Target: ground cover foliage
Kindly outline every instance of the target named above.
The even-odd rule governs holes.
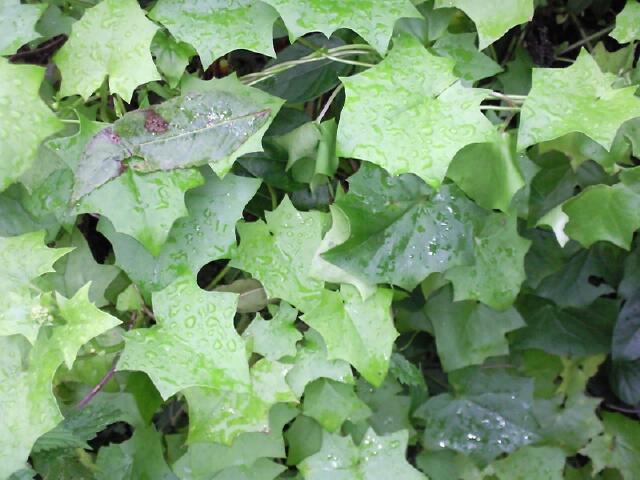
[[[640,1],[624,0],[228,0],[0,0],[0,407],[0,479],[234,479],[632,480],[640,477],[640,247],[635,232],[640,226],[640,49]]]

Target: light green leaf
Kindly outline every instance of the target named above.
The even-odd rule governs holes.
[[[45,68],[33,65],[18,65],[10,64],[5,58],[0,58],[0,104],[3,108],[4,113],[0,118],[0,140],[2,147],[2,157],[0,163],[0,191],[4,190],[30,168],[34,161],[40,143],[47,137],[62,128],[62,124],[39,97],[39,90],[45,74]]]
[[[303,411],[305,415],[316,420],[328,432],[334,433],[338,430],[347,419],[354,423],[367,418],[372,413],[368,406],[357,396],[354,390],[354,386],[326,379],[319,379],[307,385],[305,389]]]
[[[218,389],[193,388],[184,391],[189,407],[189,442],[215,442],[229,445],[241,434],[248,432],[258,432],[269,433],[269,413],[273,405],[280,402],[297,402],[298,399],[285,380],[286,375],[293,366],[261,359],[251,367],[251,387],[247,390],[229,390],[223,385]]]
[[[553,447],[537,447],[527,446],[522,448],[505,458],[497,461],[487,468],[484,473],[493,473],[500,480],[564,480],[563,472],[565,464],[565,454],[561,449]]]
[[[363,301],[355,288],[344,284],[338,292],[324,290],[319,298],[319,303],[302,317],[303,321],[320,333],[326,342],[329,359],[339,359],[347,361],[353,365],[365,379],[375,386],[379,386],[387,374],[393,344],[398,334],[394,326],[391,311],[392,290],[379,288],[371,297]]]
[[[354,176],[350,177],[349,193],[339,198],[336,204],[348,219],[349,236],[346,241],[322,254],[323,258],[365,284],[390,283],[411,290],[431,273],[444,271],[454,266],[468,264],[473,261],[472,227],[471,220],[483,212],[470,201],[453,185],[444,185],[437,193],[414,175],[404,175],[394,178],[382,169],[365,162]]]
[[[519,163],[519,155],[516,151],[515,136],[507,134],[495,135],[495,141],[488,143],[473,144],[464,148],[455,156],[448,169],[447,176],[455,182],[464,192],[481,206],[487,209],[498,209],[504,212],[509,210],[513,196],[526,184]]]
[[[31,282],[48,272],[54,272],[53,263],[73,249],[67,248],[53,249],[46,246],[44,242],[45,232],[38,231],[17,236],[5,238],[0,237],[0,263],[3,267],[0,271],[0,290],[2,294],[0,302],[0,336],[15,335],[19,334],[23,335],[33,344],[36,340],[39,330],[42,325],[51,321],[46,305],[46,297],[42,295],[35,295],[31,292],[38,291]]]
[[[220,292],[206,292],[200,289],[193,278],[183,277],[161,291],[153,294],[153,303],[157,324],[147,329],[136,329],[125,334],[126,345],[118,364],[118,370],[140,370],[147,373],[164,399],[186,388],[198,386],[216,389],[220,388],[232,391],[245,391],[249,385],[249,373],[243,342],[234,329],[233,322],[237,300],[237,295]]]
[[[586,248],[590,247],[594,242],[606,240],[622,248],[630,250],[633,234],[640,226],[640,193],[638,189],[639,181],[634,178],[640,173],[640,169],[625,171],[621,177],[622,182],[612,186],[601,184],[595,185],[586,189],[577,196],[567,201],[562,208],[569,218],[564,230],[569,237],[578,241]]]
[[[480,2],[473,0],[435,0],[435,8],[454,7],[461,9],[475,22],[479,37],[479,46],[481,50],[485,48],[503,36],[512,27],[525,23],[532,19],[534,11],[534,0],[487,0]]]
[[[452,302],[450,289],[445,288],[428,300],[425,310],[433,326],[439,357],[445,371],[451,371],[468,366],[482,363],[486,359],[492,356],[508,355],[509,351],[509,345],[505,337],[507,332],[526,326],[518,312],[514,308],[501,312],[496,311],[476,302],[467,301],[461,302]]]
[[[150,17],[165,26],[178,40],[189,43],[195,47],[206,70],[216,59],[232,51],[242,49],[249,50],[269,56],[275,56],[272,39],[273,23],[279,15],[272,7],[258,0],[234,0],[223,2],[216,0],[198,0],[187,3],[171,0],[159,0],[150,13]]]
[[[110,91],[119,95],[125,102],[130,102],[134,91],[139,85],[155,80],[161,79],[153,62],[150,51],[151,42],[158,28],[155,24],[147,19],[144,12],[135,0],[104,0],[94,7],[87,9],[82,18],[73,25],[70,38],[54,57],[54,61],[60,70],[62,77],[60,96],[79,94],[86,100],[108,78]]]
[[[169,235],[158,256],[154,257],[144,247],[131,237],[116,232],[111,224],[104,218],[99,221],[98,228],[112,243],[116,257],[116,262],[141,289],[145,294],[162,289],[184,273],[195,275],[208,262],[222,258],[228,258],[231,247],[235,245],[235,224],[242,216],[243,209],[259,187],[259,180],[231,175],[225,176],[224,180],[220,180],[210,171],[205,176],[205,185],[186,192],[185,201],[189,215],[178,219],[170,230]]]
[[[163,452],[162,435],[156,431],[153,426],[137,427],[131,438],[124,442],[103,447],[99,449],[96,462],[96,480],[130,480],[143,479],[166,480],[177,480],[177,478],[166,463]]]
[[[413,434],[413,428],[410,421],[410,415],[412,408],[412,401],[411,397],[403,392],[404,388],[399,383],[388,376],[379,388],[374,388],[364,380],[360,379],[357,384],[357,391],[358,395],[368,406],[372,412],[371,416],[367,419],[367,423],[372,426],[375,431],[380,434],[384,434],[396,432],[400,430],[407,430]],[[424,383],[422,376],[420,376],[420,381]],[[393,354],[395,358],[399,354]]]
[[[3,0],[0,6],[0,55],[6,55],[15,53],[20,47],[30,41],[40,37],[39,33],[35,29],[35,25],[41,15],[46,7],[46,4],[25,5],[20,3],[20,0]]]
[[[318,31],[329,37],[335,31],[342,28],[351,28],[381,53],[386,52],[396,21],[401,18],[410,17],[420,18],[420,15],[409,0],[387,0],[383,3],[370,0],[363,1],[356,0],[265,0],[278,10],[290,32],[290,37],[294,39],[302,36],[309,32]]]
[[[57,242],[58,246],[72,247],[73,251],[56,262],[55,266],[56,272],[46,275],[43,279],[46,285],[50,285],[52,289],[68,297],[74,295],[81,287],[90,282],[89,295],[89,300],[98,307],[103,307],[109,303],[105,297],[105,291],[120,273],[120,269],[112,265],[102,264],[96,262],[84,236],[79,230],[75,229],[65,242]]]
[[[636,40],[640,40],[640,3],[634,0],[627,1],[623,10],[616,18],[616,27],[610,35],[620,43],[627,43]]]
[[[129,169],[124,174],[98,188],[82,199],[76,210],[80,212],[98,213],[107,217],[117,231],[131,236],[137,240],[153,255],[159,255],[162,248],[176,219],[186,216],[188,212],[183,199],[185,192],[202,184],[204,179],[196,169],[179,169],[171,171],[141,174]]]
[[[517,149],[522,150],[537,143],[554,139],[570,133],[579,132],[583,133],[603,146],[606,150],[610,150],[619,127],[626,121],[640,116],[640,99],[634,95],[635,87],[613,89],[611,78],[606,74],[602,73],[595,61],[587,51],[583,49],[573,65],[566,68],[541,68],[533,70],[532,89],[522,107]]]
[[[157,68],[167,80],[170,87],[175,88],[179,83],[185,73],[185,70],[189,63],[191,57],[196,54],[195,50],[188,44],[176,40],[164,30],[159,30],[154,37],[151,46],[151,51],[154,57]]]
[[[396,478],[406,480],[422,480],[427,478],[416,470],[406,461],[405,456],[408,440],[408,434],[405,430],[384,436],[379,436],[370,428],[365,435],[360,445],[356,446],[350,437],[343,437],[323,432],[322,450],[312,456],[307,458],[299,465],[299,470],[303,473],[305,480],[368,480]]]
[[[246,271],[262,283],[270,298],[281,298],[304,312],[309,310],[319,301],[324,282],[311,277],[310,267],[313,256],[320,243],[326,217],[320,212],[298,212],[286,196],[275,211],[266,213],[266,223],[260,220],[256,222],[237,224],[240,237],[240,245],[230,262],[230,266]]]
[[[347,362],[340,360],[332,360],[328,359],[327,348],[320,334],[312,329],[309,329],[304,336],[304,343],[299,345],[297,354],[293,361],[293,367],[288,373],[286,378],[287,382],[298,397],[302,396],[306,385],[311,382],[319,378],[326,378],[345,383],[353,383],[354,380],[350,366]]]
[[[454,284],[454,300],[478,300],[497,310],[503,310],[511,306],[515,300],[526,277],[524,265],[524,258],[532,242],[519,236],[517,226],[517,219],[514,215],[498,214],[493,213],[482,219],[476,218],[476,231],[474,235],[475,253],[475,264],[467,266],[459,266],[449,269],[444,276]]]
[[[281,302],[279,308],[271,320],[265,320],[259,313],[243,333],[243,337],[252,345],[253,352],[260,354],[266,358],[274,361],[286,356],[295,356],[297,351],[296,346],[297,341],[302,339],[302,335],[296,328],[294,324],[297,317],[297,311],[293,308],[284,302]]]
[[[593,465],[593,473],[596,474],[606,467],[615,468],[622,474],[624,479],[633,479],[640,470],[640,427],[636,421],[617,413],[606,412],[602,414],[605,431],[604,434],[593,439],[580,453],[591,458]]]
[[[502,71],[501,67],[489,57],[478,50],[475,44],[476,34],[472,33],[451,34],[447,33],[436,41],[433,47],[438,54],[452,58],[456,63],[454,73],[459,77],[470,82],[474,82],[489,77],[491,77]]]
[[[455,154],[468,144],[491,141],[495,134],[494,128],[478,108],[487,91],[464,87],[455,81],[453,60],[432,55],[414,37],[403,35],[394,40],[394,48],[382,62],[363,73],[343,79],[347,97],[338,130],[337,147],[339,156],[360,158],[378,164],[394,175],[411,172],[421,177],[435,189],[440,185]]]
[[[245,465],[228,468],[212,477],[215,480],[274,480],[281,473],[288,469],[283,465],[268,459],[263,458],[250,465]]]

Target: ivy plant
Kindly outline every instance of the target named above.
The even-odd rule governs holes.
[[[636,0],[81,0],[0,0],[0,470],[0,479],[329,480],[634,480],[640,478],[640,134],[640,2]]]

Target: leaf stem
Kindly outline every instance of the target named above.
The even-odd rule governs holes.
[[[326,102],[322,109],[319,113],[316,119],[316,123],[320,124],[324,116],[325,116],[333,102],[337,96],[343,88],[343,84],[341,84],[337,87],[336,87]]]
[[[587,36],[576,42],[561,50],[556,53],[556,57],[561,56],[571,51],[584,45],[589,43],[590,41],[600,37],[612,31],[615,27],[613,24],[592,34]]]
[[[270,195],[272,207],[272,210],[276,210],[276,209],[278,205],[277,194],[275,190],[271,185],[267,184],[267,187]]]
[[[216,274],[216,275],[207,286],[204,290],[211,290],[216,287],[223,278],[229,271],[231,267],[227,265]]]
[[[480,108],[482,110],[489,111],[514,111],[518,112],[522,109],[519,107],[498,106],[492,105],[481,105]]]
[[[70,124],[80,124],[80,120],[74,119],[59,119],[60,122]]]

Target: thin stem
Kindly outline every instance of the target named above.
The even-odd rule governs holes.
[[[333,102],[337,96],[343,88],[343,84],[341,84],[337,87],[336,87],[326,102],[316,119],[316,123],[320,124],[324,116],[325,116]]]
[[[276,209],[278,205],[277,194],[275,190],[271,185],[267,184],[267,187],[270,195],[272,207],[272,210],[276,210]]]
[[[74,119],[59,119],[62,123],[75,124],[80,124],[80,120]]]
[[[557,56],[560,56],[582,46],[587,43],[608,33],[614,29],[616,25],[612,25],[605,28],[583,38],[581,40],[574,43],[556,53]]]
[[[99,392],[111,379],[114,376],[119,357],[117,354],[112,363],[112,365],[105,375],[99,382],[96,386],[94,386],[90,392],[76,405],[76,409],[80,409],[86,406]]]
[[[521,103],[525,101],[527,97],[526,95],[504,94],[499,92],[493,91],[489,93],[489,97],[497,98],[498,99],[508,101],[514,103]]]
[[[496,106],[492,105],[481,105],[480,108],[482,110],[489,111],[520,111],[521,109],[522,108],[518,107]]]
[[[205,290],[211,290],[216,287],[223,278],[229,271],[231,267],[228,265],[221,270],[220,270],[207,286]]]

